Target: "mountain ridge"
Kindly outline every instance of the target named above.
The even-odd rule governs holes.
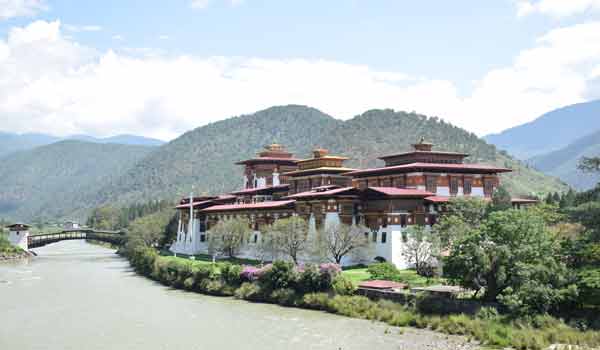
[[[500,133],[487,135],[484,139],[518,158],[524,160],[561,149],[567,146],[583,136],[588,135],[600,129],[600,99],[562,107],[548,112],[530,122],[505,130]]]
[[[470,153],[469,162],[480,162],[513,168],[514,172],[503,177],[503,181],[515,195],[567,190],[567,186],[556,179],[544,175],[505,154],[475,135],[437,118],[385,109],[373,109],[347,120],[337,119],[314,108],[297,105],[272,107],[255,113],[232,117],[196,128],[159,147],[132,146],[111,144],[95,144],[78,141],[67,141],[17,153],[8,159],[25,173],[7,170],[9,163],[0,162],[0,216],[27,221],[40,216],[82,218],[93,208],[104,205],[123,206],[155,200],[175,200],[188,194],[192,188],[195,194],[219,194],[239,189],[242,185],[242,169],[235,162],[252,157],[266,145],[274,142],[281,143],[299,158],[308,157],[315,146],[328,148],[331,153],[349,157],[348,167],[364,168],[383,165],[376,157],[410,149],[410,145],[422,137],[436,144],[436,149]],[[69,162],[71,158],[77,160],[76,165]]]
[[[60,137],[41,133],[24,133],[20,134],[7,132],[0,132],[0,158],[5,157],[15,152],[33,149],[34,148],[47,145],[58,142],[68,140],[76,140],[97,143],[111,143],[127,145],[159,146],[165,143],[164,141],[152,138],[142,136],[127,134],[123,134],[102,138],[95,137],[87,135],[72,135],[64,137]]]
[[[585,190],[593,188],[600,180],[600,175],[585,173],[577,168],[578,163],[582,157],[596,156],[600,155],[600,129],[598,131],[580,138],[567,146],[558,150],[545,154],[531,158],[528,162],[537,169],[545,173],[558,177],[579,190]]]

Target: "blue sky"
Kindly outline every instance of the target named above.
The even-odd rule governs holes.
[[[390,0],[272,1],[263,0],[87,1],[0,0],[0,72],[9,78],[0,79],[0,118],[9,118],[0,128],[18,132],[45,131],[56,134],[85,133],[101,136],[125,132],[169,139],[186,130],[234,115],[251,112],[276,104],[308,104],[339,118],[349,118],[370,108],[392,108],[439,116],[480,135],[498,131],[531,120],[550,109],[599,97],[594,89],[600,76],[600,45],[597,32],[600,27],[600,0],[394,1]]]

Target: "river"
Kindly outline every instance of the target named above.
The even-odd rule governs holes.
[[[27,261],[0,263],[0,350],[69,350],[122,349],[126,350],[183,349],[376,349],[454,349],[464,346],[462,339],[444,336],[433,332],[393,328],[380,323],[342,317],[320,312],[238,301],[232,298],[213,297],[171,289],[134,274],[127,261],[115,254],[113,250],[79,241],[67,241],[36,249],[38,256]]]

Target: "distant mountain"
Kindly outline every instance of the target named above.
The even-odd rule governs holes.
[[[504,131],[498,134],[494,134],[483,137],[486,141],[520,159],[526,159],[558,150],[567,146],[582,137],[600,129],[600,100],[572,105],[551,111],[531,122]]]
[[[15,152],[20,151],[27,150],[65,140],[76,140],[97,143],[111,143],[129,145],[160,146],[166,142],[156,139],[133,135],[120,135],[104,138],[98,138],[86,135],[76,135],[65,137],[59,137],[43,134],[30,133],[20,134],[0,132],[0,158]]]
[[[27,220],[34,218],[85,217],[88,209],[92,207],[100,189],[116,180],[135,163],[153,151],[154,147],[82,142],[70,140],[62,141],[9,155],[0,161],[0,217]]]
[[[241,168],[233,163],[252,156],[265,145],[274,142],[282,143],[299,158],[307,157],[314,146],[326,147],[333,153],[350,157],[349,167],[366,167],[383,165],[375,158],[382,155],[405,150],[422,136],[437,144],[437,149],[471,153],[470,161],[487,163],[514,168],[514,173],[503,177],[505,183],[514,194],[526,194],[565,190],[567,186],[556,179],[544,175],[502,153],[473,134],[438,119],[412,113],[396,112],[389,110],[372,110],[347,121],[341,121],[312,108],[301,106],[271,107],[251,115],[236,117],[206,125],[189,132],[161,147],[133,166],[125,175],[105,186],[99,195],[99,202],[120,205],[132,202],[163,198],[175,198],[188,193],[194,185],[196,193],[220,193],[241,188]]]
[[[41,134],[17,134],[2,132],[0,132],[0,158],[8,154],[19,151],[30,149],[59,141],[59,138],[53,136]]]
[[[96,143],[111,143],[127,145],[157,146],[159,146],[165,143],[164,141],[156,139],[133,135],[124,134],[105,138],[98,138],[90,136],[84,135],[75,135],[67,137],[64,139],[73,140],[77,140]]]
[[[580,190],[585,190],[594,187],[600,180],[599,175],[585,173],[577,169],[578,161],[585,156],[600,156],[600,130],[577,140],[573,143],[559,150],[532,158],[529,162],[537,169],[545,173],[558,177],[572,186]]]

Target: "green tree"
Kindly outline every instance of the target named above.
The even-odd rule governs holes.
[[[507,210],[512,208],[512,202],[510,194],[504,186],[499,186],[494,192],[492,196],[492,203],[490,207],[491,211],[498,211]]]
[[[560,209],[565,209],[571,207],[575,204],[576,196],[575,192],[571,187],[568,192],[562,195],[559,204]]]
[[[119,210],[111,206],[103,206],[97,208],[93,210],[88,219],[87,225],[92,228],[102,230],[113,230],[118,229],[119,215]]]
[[[446,208],[446,210],[433,228],[440,240],[440,248],[447,249],[452,242],[462,237],[471,229],[480,225],[487,216],[489,204],[485,200],[477,198],[456,197],[451,199]]]
[[[583,157],[580,161],[578,165],[578,169],[588,172],[600,172],[600,157]]]
[[[169,222],[173,216],[173,210],[164,210],[164,211],[148,215],[137,219],[131,223],[127,231],[126,238],[126,249],[131,251],[133,249],[137,247],[158,247],[164,239]]]
[[[565,265],[557,258],[558,246],[552,236],[548,231],[542,218],[537,217],[528,211],[510,209],[491,213],[480,228],[471,230],[468,235],[454,243],[444,265],[444,272],[447,277],[465,287],[478,291],[484,291],[483,301],[499,301],[516,310],[525,310],[529,312],[546,312],[574,295],[575,290]]]
[[[209,230],[209,251],[214,255],[223,255],[232,258],[237,256],[244,243],[251,232],[249,219],[236,217],[234,218],[220,221]]]

